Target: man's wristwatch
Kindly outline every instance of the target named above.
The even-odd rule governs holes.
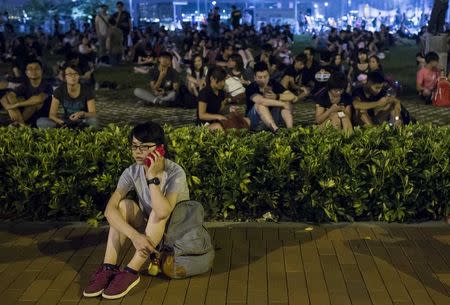
[[[149,185],[153,184],[155,185],[159,185],[160,183],[160,182],[159,178],[155,177],[156,178],[148,179],[147,180],[147,184]]]

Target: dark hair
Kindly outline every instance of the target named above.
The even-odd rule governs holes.
[[[322,51],[320,54],[320,60],[324,62],[329,63],[331,61],[332,57],[332,53],[330,51],[326,50],[327,51]]]
[[[160,125],[151,121],[147,121],[149,122],[141,123],[137,124],[131,131],[129,135],[129,141],[131,144],[133,137],[143,143],[148,142],[152,142],[158,145],[164,144],[167,152],[167,148],[164,130]]]
[[[67,62],[77,59],[79,59],[80,56],[79,53],[71,51],[65,55],[67,56],[65,57],[66,61]]]
[[[273,51],[273,47],[270,43],[266,43],[262,45],[261,49],[262,51],[271,52]]]
[[[378,64],[380,70],[382,70],[382,67],[380,58],[376,55],[373,55],[369,57],[369,62],[370,60],[370,59],[374,58]]]
[[[115,26],[117,23],[115,19],[116,18],[110,17],[112,18],[109,18],[108,22],[111,26]]]
[[[75,71],[76,71],[81,77],[82,73],[79,67],[76,65],[69,63],[65,63],[62,69],[62,70],[64,77],[65,80],[65,73],[66,69],[70,68]]]
[[[364,48],[360,48],[362,49],[358,49],[357,53],[359,54],[363,53],[361,54],[366,54],[367,55],[368,54],[368,50]]]
[[[439,61],[439,56],[436,52],[430,51],[432,52],[428,52],[425,56],[425,61],[427,64],[433,61]]]
[[[26,62],[26,66],[27,66],[31,64],[37,63],[40,67],[41,69],[43,68],[43,64],[42,63],[39,59],[35,58],[31,58]]]
[[[236,9],[236,5],[232,5],[231,7],[232,9]]]
[[[310,51],[311,55],[314,56],[316,52],[314,48],[312,47],[307,47],[303,50],[306,51],[308,51],[306,50]]]
[[[124,3],[122,1],[118,1],[117,3],[116,1],[116,7],[117,5],[124,6]]]
[[[160,58],[162,57],[166,57],[170,59],[170,60],[172,59],[172,55],[171,53],[166,51],[162,51],[162,53],[161,51],[158,57]]]
[[[241,55],[237,53],[233,53],[229,58],[229,60],[236,62],[236,69],[241,72],[244,70],[244,63]]]
[[[373,84],[381,84],[385,82],[385,78],[384,77],[380,72],[374,71],[368,73],[368,82],[372,83]]]
[[[343,73],[339,72],[334,72],[336,73],[333,73],[328,81],[327,86],[328,91],[332,90],[333,89],[341,89],[345,90],[347,87],[347,78]]]
[[[211,84],[211,78],[213,78],[218,82],[225,80],[227,75],[225,69],[219,66],[213,66],[208,72],[208,74],[206,80],[207,85],[210,86]]]
[[[202,61],[202,66],[200,70],[200,77],[205,77],[204,73],[205,71],[205,65],[203,57],[198,53],[192,55],[192,58],[190,66],[191,72],[193,77],[195,74],[195,68],[194,61],[195,63],[195,58],[200,57]]]
[[[301,53],[297,55],[296,54],[295,61],[297,62],[301,62],[306,65],[307,61],[307,58],[305,54]]]
[[[234,52],[234,46],[233,46],[229,44],[223,44],[221,50],[223,52],[230,47],[233,49]]]
[[[256,62],[253,69],[254,69],[254,70],[255,76],[257,72],[262,72],[266,71],[270,72],[269,71],[268,65],[264,62],[258,61],[260,62]]]
[[[102,4],[98,7],[103,8],[107,8],[109,7],[105,4]]]

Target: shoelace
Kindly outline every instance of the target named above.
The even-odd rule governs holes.
[[[116,288],[123,282],[120,279],[120,277],[130,272],[124,271],[119,271],[113,279],[110,284],[110,287]]]
[[[102,272],[106,271],[108,270],[103,267],[100,267],[91,278],[89,284],[92,284],[98,280]]]

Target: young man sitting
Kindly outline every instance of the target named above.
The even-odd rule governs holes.
[[[27,79],[23,84],[11,91],[5,94],[1,101],[2,106],[7,110],[12,123],[21,125],[28,124],[35,126],[37,119],[41,117],[47,117],[50,109],[52,92],[53,91],[51,85],[44,81],[42,77],[42,66],[41,62],[37,60],[32,60],[27,63],[25,72]]]
[[[295,57],[293,64],[287,68],[280,82],[283,87],[288,90],[292,91],[296,95],[298,100],[304,100],[309,96],[310,88],[306,85],[309,85],[303,81],[303,74],[305,70],[307,59],[306,55],[300,54]]]
[[[401,117],[401,104],[399,100],[394,97],[388,95],[385,86],[385,79],[379,72],[369,72],[367,82],[363,87],[358,88],[353,91],[353,105],[356,111],[357,118],[365,125],[380,124],[384,122],[389,122],[395,126],[401,126],[403,123]]]
[[[330,122],[335,128],[349,132],[352,132],[351,114],[352,116],[352,97],[345,92],[347,85],[347,77],[342,73],[337,72],[332,75],[327,84],[327,90],[320,95],[317,99],[316,110],[316,123],[321,126],[323,126]]]
[[[159,58],[159,65],[150,70],[150,91],[145,89],[137,88],[134,91],[134,95],[143,100],[146,105],[155,105],[170,106],[175,103],[179,89],[179,83],[176,71],[172,67],[172,55],[167,52],[161,52]]]
[[[134,127],[130,135],[130,142],[132,154],[135,162],[122,173],[117,186],[106,207],[105,214],[110,226],[105,255],[103,262],[94,273],[83,293],[84,297],[95,297],[100,295],[108,299],[118,299],[125,295],[140,282],[139,272],[150,253],[156,252],[155,249],[162,239],[166,224],[176,204],[185,200],[189,200],[189,191],[184,170],[177,164],[161,155],[159,147],[165,144],[165,136],[162,127],[151,121]],[[127,237],[131,240],[135,249],[134,256],[124,269],[120,270],[118,265],[118,257]],[[125,198],[132,189],[136,191],[139,202]],[[152,158],[151,166],[146,165],[145,160],[148,156]]]
[[[268,128],[275,133],[279,128],[279,125],[283,120],[287,128],[293,128],[292,99],[289,101],[280,100],[284,94],[293,96],[293,94],[276,81],[270,79],[269,68],[265,62],[257,62],[254,67],[255,79],[246,89],[247,104],[246,115],[250,120],[250,129],[255,131]]]
[[[208,74],[206,81],[206,87],[201,90],[198,97],[197,119],[198,125],[208,124],[208,128],[212,130],[218,129],[237,128],[248,128],[250,124],[249,118],[245,118],[240,114],[234,111],[232,115],[226,116],[222,114],[225,112],[225,93],[224,89],[227,72],[221,67],[217,66],[212,68]]]

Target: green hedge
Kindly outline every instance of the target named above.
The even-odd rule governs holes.
[[[391,221],[409,221],[440,218],[449,212],[450,190],[450,128],[418,125],[395,130],[387,126],[357,130],[349,137],[332,129],[322,130],[312,127],[283,131],[274,136],[270,132],[250,133],[242,131],[224,133],[189,127],[175,129],[166,126],[172,158],[186,170],[192,198],[203,202],[210,219],[223,219],[242,220],[259,218],[269,211],[274,218],[304,221],[376,220]],[[102,212],[109,196],[114,189],[120,174],[132,161],[127,139],[130,128],[120,128],[112,125],[100,131],[85,130],[76,132],[65,129],[44,130],[23,128],[0,128],[0,199],[2,203],[0,212],[1,218],[22,217],[40,219],[71,217],[88,220],[92,225],[102,219]]]

